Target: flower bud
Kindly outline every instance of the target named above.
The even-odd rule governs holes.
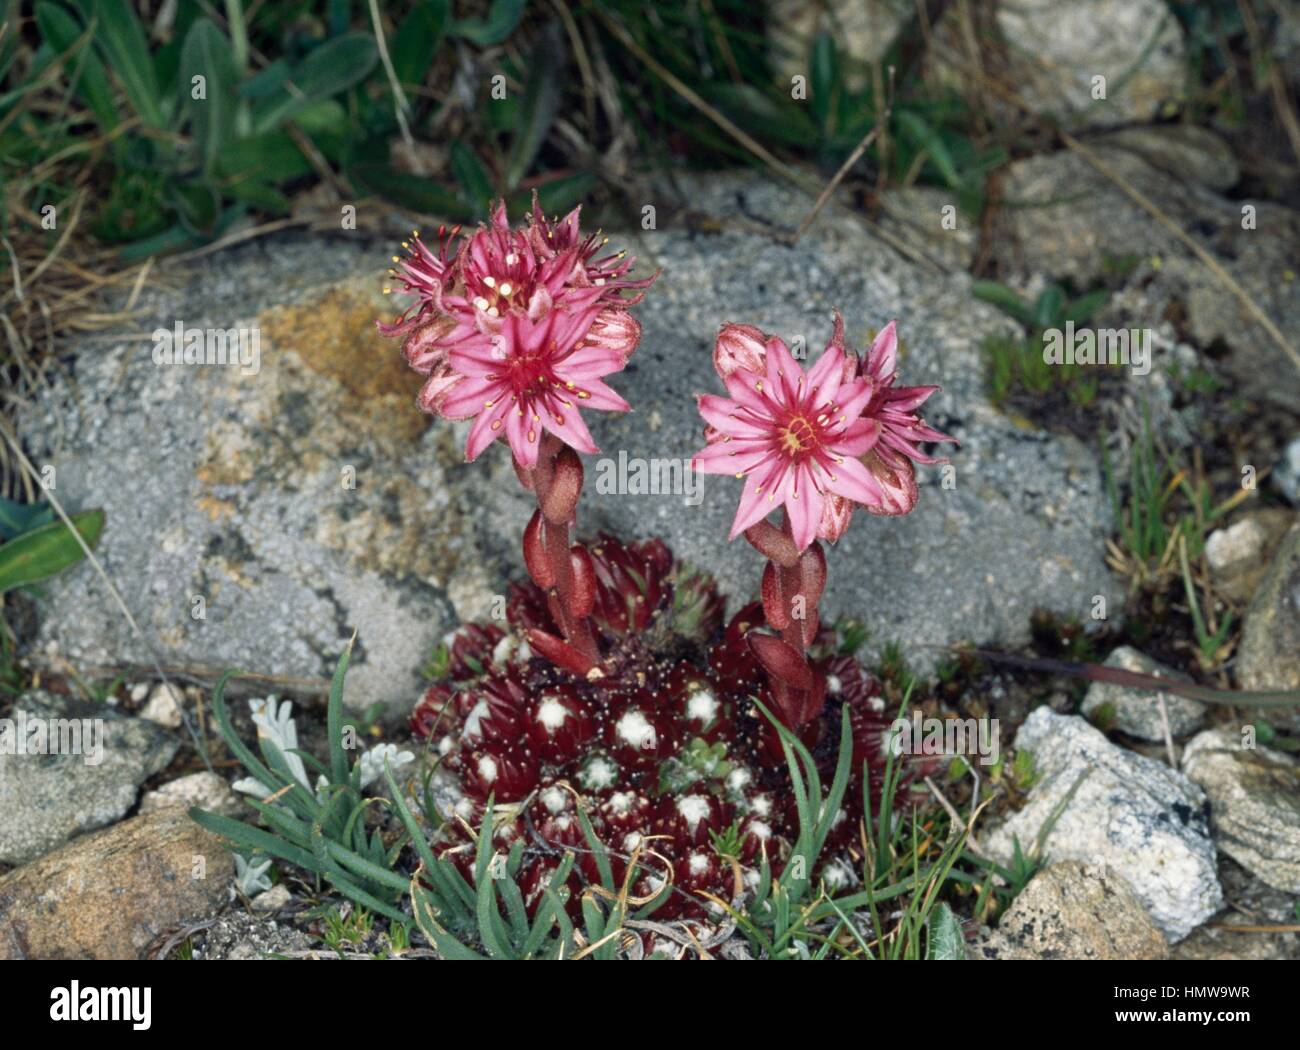
[[[411,368],[422,374],[427,375],[445,361],[447,351],[442,342],[457,328],[457,321],[449,315],[441,314],[426,323],[420,325],[410,332],[403,341],[402,352]]]
[[[585,343],[614,350],[621,354],[626,361],[638,347],[641,338],[642,326],[628,311],[611,307],[603,310],[599,313],[585,337]]]
[[[718,375],[724,380],[740,368],[762,375],[766,368],[766,337],[762,331],[752,325],[726,324],[719,331],[715,345],[714,364]]]

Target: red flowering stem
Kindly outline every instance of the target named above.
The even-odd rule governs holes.
[[[775,702],[790,727],[796,728],[812,719],[820,707],[820,691],[806,656],[808,646],[815,636],[818,622],[817,605],[821,597],[825,565],[824,558],[817,544],[801,554],[795,546],[788,512],[781,531],[762,521],[744,533],[750,543],[770,559],[764,575],[763,606],[769,627],[778,633],[784,646],[769,637],[752,646],[767,674]]]
[[[537,465],[532,468],[518,468],[522,481],[535,495],[540,516],[540,550],[531,547],[525,534],[525,557],[531,566],[538,560],[545,579],[536,581],[546,585],[550,609],[567,641],[591,667],[599,663],[600,656],[589,615],[591,600],[575,580],[571,539],[582,482],[581,462],[574,451],[548,434],[540,447]]]

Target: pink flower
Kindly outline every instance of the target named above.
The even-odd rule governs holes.
[[[837,311],[831,340],[807,376],[779,338],[769,337],[751,326],[727,325],[719,332],[714,363],[731,397],[700,396],[699,409],[706,422],[707,447],[695,456],[692,468],[706,473],[733,474],[746,480],[731,532],[731,539],[750,528],[779,505],[785,507],[795,545],[802,551],[818,537],[834,541],[845,532],[855,503],[877,514],[905,514],[915,503],[916,489],[911,460],[938,462],[920,452],[917,441],[953,440],[925,426],[913,412],[937,387],[894,387],[897,343],[893,322],[877,337],[865,367],[845,346],[843,322]]]
[[[454,260],[449,257],[449,250],[454,244],[460,232],[460,226],[455,226],[449,231],[444,227],[438,228],[439,250],[435,255],[421,239],[418,230],[412,232],[412,240],[402,244],[409,254],[406,260],[393,256],[396,268],[389,271],[390,277],[403,286],[401,291],[416,298],[390,326],[378,321],[376,325],[383,336],[404,335],[424,320],[437,305],[443,286],[452,279]],[[385,294],[391,292],[392,288],[385,288]]]
[[[644,297],[645,291],[658,276],[657,272],[645,278],[633,279],[627,276],[636,261],[623,250],[597,259],[596,254],[609,240],[596,234],[583,237],[579,224],[580,206],[575,208],[562,220],[547,222],[535,192],[527,233],[538,259],[549,260],[560,258],[571,261],[573,269],[568,282],[574,287],[593,287],[601,289],[601,306],[623,308],[638,304]]]
[[[548,430],[578,451],[597,451],[578,410],[579,406],[624,412],[630,407],[600,379],[621,369],[639,344],[642,326],[626,312],[656,277],[628,279],[632,261],[622,253],[596,260],[597,239],[580,235],[577,209],[555,226],[547,223],[536,203],[528,225],[511,229],[503,202],[497,205],[489,222],[458,242],[459,228],[439,231],[440,247],[435,254],[415,235],[391,276],[414,301],[392,325],[378,324],[381,334],[404,337],[403,352],[412,368],[428,377],[417,401],[422,409],[449,419],[475,419],[465,451],[472,461],[497,437],[505,437],[522,467],[536,464],[539,433]]]
[[[628,411],[630,405],[602,381],[602,376],[622,370],[625,358],[619,351],[594,345],[583,339],[599,310],[593,305],[581,310],[552,309],[536,322],[526,314],[508,313],[498,331],[486,345],[467,346],[451,350],[447,358],[451,368],[463,378],[441,397],[436,410],[447,419],[474,419],[466,445],[466,459],[473,461],[496,437],[505,436],[520,467],[531,468],[537,464],[539,436],[545,429],[579,452],[598,451],[579,412],[579,406],[609,411]]]

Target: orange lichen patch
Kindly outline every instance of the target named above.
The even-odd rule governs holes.
[[[310,370],[332,379],[365,406],[383,406],[382,414],[388,424],[414,436],[422,432],[429,421],[414,404],[422,379],[408,367],[402,355],[378,336],[374,321],[392,310],[391,302],[349,285],[335,285],[317,298],[299,304],[271,307],[257,318],[264,337],[264,352],[293,352]]]
[[[202,496],[196,502],[198,507],[214,522],[233,516],[236,508],[231,501],[219,499],[208,496]]]

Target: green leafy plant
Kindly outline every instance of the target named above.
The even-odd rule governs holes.
[[[339,658],[331,685],[327,713],[329,756],[326,765],[294,747],[288,754],[270,734],[259,734],[260,758],[247,748],[234,730],[223,696],[232,671],[221,677],[212,699],[214,720],[227,746],[261,788],[264,796],[249,798],[266,828],[259,827],[194,807],[189,815],[202,826],[222,836],[238,850],[260,853],[295,865],[326,881],[356,903],[401,925],[411,920],[394,906],[408,890],[408,880],[394,871],[405,837],[387,846],[379,829],[367,829],[366,812],[383,801],[363,796],[361,788],[361,758],[349,764],[343,738],[343,688],[351,647]],[[317,771],[324,782],[313,792],[299,771],[304,765]]]
[[[40,63],[62,62],[71,91],[104,136],[110,137],[113,174],[94,230],[101,239],[125,243],[128,258],[205,243],[230,230],[253,209],[273,215],[289,212],[283,186],[312,173],[309,140],[328,158],[347,133],[348,118],[339,98],[367,78],[378,63],[378,48],[371,34],[345,31],[320,42],[294,61],[281,56],[253,73],[241,2],[227,3],[229,36],[196,3],[178,6],[172,42],[151,53],[143,27],[129,0],[80,0],[72,5],[43,0],[34,9],[44,46]]]
[[[71,519],[76,532],[56,517],[53,508],[47,503],[26,504],[0,497],[0,610],[8,592],[28,590],[75,565],[86,555],[82,545],[94,549],[104,528],[105,516],[101,510],[88,511],[75,515]],[[0,692],[14,695],[21,691],[25,676],[16,663],[17,640],[4,617],[0,614]]]
[[[985,340],[984,349],[989,362],[988,383],[995,403],[1004,403],[1014,392],[1023,390],[1036,397],[1061,390],[1076,404],[1089,405],[1098,394],[1098,379],[1095,367],[1078,364],[1052,364],[1043,359],[1044,331],[1064,330],[1068,322],[1081,329],[1107,303],[1110,293],[1104,289],[1093,290],[1069,301],[1060,285],[1047,285],[1032,303],[1005,285],[992,281],[975,281],[970,288],[974,297],[997,307],[1022,325],[1029,335],[1022,341],[994,335]]]
[[[917,179],[952,189],[958,202],[969,214],[979,212],[986,173],[1006,161],[1006,154],[1000,149],[980,151],[970,139],[971,114],[963,100],[954,95],[932,97],[917,91],[899,92],[891,99],[888,85],[869,82],[859,90],[851,90],[845,76],[844,61],[833,34],[823,31],[812,42],[808,58],[807,101],[792,97],[788,82],[764,90],[754,85],[771,81],[736,83],[722,81],[707,86],[707,97],[742,128],[760,138],[816,158],[825,167],[832,170],[838,167],[880,123],[887,149],[878,140],[871,145],[867,155],[896,182]]]
[[[1151,425],[1149,406],[1144,408],[1142,428],[1134,438],[1129,456],[1129,470],[1122,486],[1112,461],[1104,434],[1100,442],[1103,475],[1108,491],[1118,535],[1109,545],[1111,566],[1131,579],[1133,588],[1158,581],[1175,573],[1174,560],[1180,545],[1185,545],[1187,556],[1201,557],[1208,532],[1250,494],[1243,488],[1221,502],[1215,503],[1207,480],[1175,462],[1171,454],[1159,448]],[[1217,627],[1201,640],[1207,642],[1218,631]],[[1193,601],[1194,619],[1200,612]]]
[[[84,550],[76,535],[91,549],[97,544],[106,519],[102,510],[86,511],[71,517],[77,535],[61,521],[57,521],[48,505],[25,505],[0,499],[0,594],[39,583],[78,563],[84,556]]]

